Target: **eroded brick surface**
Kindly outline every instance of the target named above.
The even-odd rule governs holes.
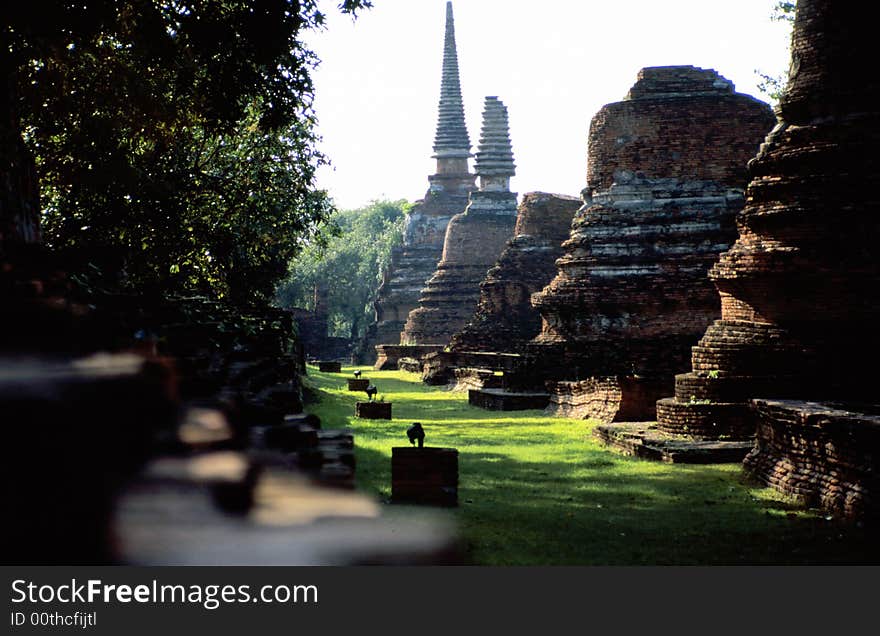
[[[644,68],[624,101],[604,106],[593,119],[589,139],[588,187],[584,192],[584,204],[576,214],[554,279],[531,299],[542,318],[541,332],[525,350],[534,365],[530,375],[537,380],[578,380],[587,382],[573,391],[566,385],[560,386],[555,408],[580,412],[610,421],[605,394],[588,397],[587,392],[606,385],[590,378],[616,377],[632,379],[619,385],[632,391],[617,402],[633,409],[637,400],[646,401],[633,411],[649,417],[653,410],[652,390],[636,388],[640,382],[653,386],[668,384],[689,356],[689,349],[721,311],[719,299],[706,274],[721,252],[731,245],[736,235],[734,216],[742,209],[747,165],[774,121],[768,105],[734,91],[732,83],[714,71],[686,66]],[[584,406],[592,402],[603,406],[594,412]]]

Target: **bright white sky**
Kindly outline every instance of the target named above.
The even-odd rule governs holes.
[[[769,20],[774,0],[453,0],[463,102],[474,152],[477,146],[484,95],[497,95],[508,107],[513,148],[517,169],[510,188],[521,194],[538,190],[577,195],[586,183],[586,140],[590,119],[602,105],[622,99],[642,67],[685,64],[714,69],[735,83],[736,91],[759,97],[757,69],[772,75],[782,75],[788,66],[789,26]],[[329,16],[328,30],[311,35],[307,40],[323,62],[314,75],[321,147],[334,166],[319,173],[319,185],[327,189],[341,208],[355,208],[380,198],[417,200],[423,196],[436,163],[431,158],[439,95],[446,0],[378,0],[354,22],[335,11],[337,0],[324,0],[323,7]]]

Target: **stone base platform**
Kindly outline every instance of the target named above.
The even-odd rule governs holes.
[[[706,464],[713,463],[740,463],[755,444],[751,441],[730,441],[704,440],[669,434],[659,430],[650,422],[622,422],[610,424],[601,424],[595,427],[594,434],[604,443],[620,450],[625,454],[652,460],[674,463]]]
[[[356,417],[366,419],[381,419],[392,420],[392,402],[383,402],[369,401],[367,402],[356,402]]]
[[[391,463],[392,499],[393,503],[410,503],[449,506],[458,506],[458,450],[451,448],[426,447],[422,448],[404,447],[393,447]]]
[[[338,373],[341,372],[341,362],[337,361],[319,361],[318,363],[319,371],[324,372]]]
[[[757,438],[755,447],[744,461],[745,469],[760,481],[810,506],[819,506],[837,516],[850,519],[880,519],[880,407],[786,400],[754,399],[750,403],[757,421]]]
[[[347,380],[348,384],[347,391],[365,391],[369,385],[370,382],[368,378],[350,378]]]
[[[401,358],[412,358],[418,360],[430,353],[438,352],[443,350],[444,345],[401,345],[383,344],[376,346],[378,357],[374,367],[375,370],[394,370],[398,369],[398,364]]]
[[[454,370],[454,380],[452,386],[452,391],[459,391],[489,389],[499,389],[503,388],[503,384],[504,376],[491,369],[467,368],[458,368]]]
[[[469,389],[468,394],[468,401],[470,405],[488,410],[507,411],[542,409],[546,408],[550,398],[547,393],[522,393],[508,392],[501,389]]]
[[[423,365],[420,359],[404,357],[399,359],[397,369],[403,371],[421,374]]]
[[[499,371],[510,374],[519,370],[524,364],[522,355],[509,353],[482,351],[440,351],[424,357],[423,381],[430,385],[443,385],[456,382],[456,372],[460,369],[467,368],[484,370]]]
[[[606,376],[577,381],[563,381],[554,383],[550,388],[550,396],[547,413],[554,416],[571,418],[592,419],[605,423],[624,421],[650,421],[655,419],[655,405],[658,399],[668,394],[672,387],[672,379],[645,378],[634,376]]]

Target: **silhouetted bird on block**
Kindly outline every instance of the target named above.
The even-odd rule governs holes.
[[[357,370],[353,372],[354,377],[357,379],[359,379],[362,374],[362,371],[358,370]]]
[[[376,396],[377,392],[377,387],[371,384],[370,383],[365,390],[369,400],[372,401],[375,396]]]
[[[415,445],[416,441],[418,441],[418,447],[422,449],[425,437],[425,433],[420,423],[415,421],[407,430],[406,433],[411,445]]]

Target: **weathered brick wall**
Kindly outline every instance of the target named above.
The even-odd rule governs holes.
[[[446,344],[474,313],[480,294],[480,284],[489,268],[495,263],[505,244],[512,235],[516,219],[516,194],[508,192],[479,192],[473,192],[466,212],[455,216],[448,225],[441,260],[422,292],[418,307],[409,314],[402,336],[402,342],[414,344]]]
[[[744,186],[747,180],[747,162],[755,156],[758,144],[773,126],[773,120],[766,105],[750,96],[734,92],[733,84],[713,71],[688,66],[643,68],[624,101],[606,105],[594,117],[590,126],[587,183],[588,190],[606,190],[613,184],[617,172],[641,173],[649,177],[675,178],[684,181],[707,181]]]
[[[530,303],[531,294],[540,290],[552,279],[556,271],[555,262],[563,253],[561,245],[569,233],[572,218],[580,205],[580,199],[570,196],[533,192],[525,195],[519,207],[513,239],[508,242],[496,264],[489,271],[480,285],[480,299],[475,313],[466,326],[451,339],[452,351],[484,351],[519,352],[540,330],[540,316]]]
[[[802,0],[798,5],[793,42],[794,73],[779,109],[779,121],[750,165],[751,181],[747,189],[745,209],[738,219],[739,237],[709,273],[721,297],[722,316],[708,328],[691,353],[691,373],[678,376],[674,398],[664,399],[658,407],[660,425],[672,431],[700,418],[723,420],[742,410],[748,398],[852,399],[861,402],[877,401],[873,367],[880,351],[880,261],[877,248],[880,237],[880,161],[875,150],[880,140],[880,80],[873,74],[863,75],[856,61],[873,55],[873,38],[857,13],[827,0]],[[705,391],[710,405],[689,406],[687,396]],[[700,389],[711,383],[712,391]]]
[[[540,380],[587,378],[591,376],[638,376],[651,384],[663,378],[669,381],[689,355],[689,348],[720,313],[720,301],[705,273],[736,237],[734,218],[742,206],[747,163],[774,122],[769,106],[750,97],[734,93],[732,84],[713,71],[691,67],[644,68],[625,101],[605,106],[593,119],[589,139],[588,187],[559,261],[557,276],[531,300],[542,316],[542,331],[526,349],[534,363],[533,375]],[[650,391],[631,393],[647,399]]]
[[[566,381],[555,383],[550,395],[550,400],[547,412],[557,416],[571,418],[589,418],[605,423],[620,421],[638,421],[646,419],[644,404],[651,404],[671,386],[671,381],[657,380],[650,382],[642,382],[627,376],[599,376],[579,381]]]
[[[879,415],[852,412],[833,404],[778,400],[753,400],[751,404],[757,424],[757,441],[755,449],[746,457],[744,464],[747,471],[763,482],[809,505],[822,507],[837,515],[849,518],[880,517],[880,474],[877,470],[877,458],[880,454],[880,419]]]

